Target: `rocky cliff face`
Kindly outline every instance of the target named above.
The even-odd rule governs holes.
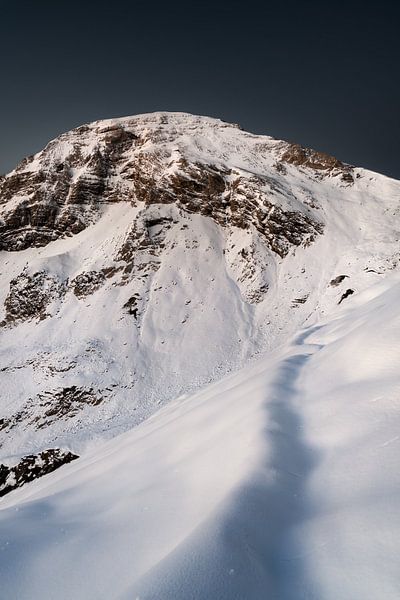
[[[145,418],[164,402],[215,379],[267,348],[274,347],[315,313],[336,307],[346,288],[359,292],[381,268],[391,268],[398,263],[397,231],[391,217],[399,208],[392,191],[398,192],[397,183],[344,164],[331,156],[267,137],[250,134],[218,120],[177,113],[159,113],[84,125],[51,141],[42,152],[23,161],[12,173],[0,179],[0,258],[1,262],[0,321],[0,384],[3,390],[0,446],[3,455],[38,454],[60,443],[80,453],[91,440],[112,436]],[[366,225],[374,222],[373,235]]]
[[[188,212],[209,216],[222,225],[247,229],[252,225],[266,238],[270,247],[280,255],[284,255],[292,244],[298,245],[321,231],[321,223],[303,212],[284,209],[277,200],[285,191],[275,173],[256,173],[231,166],[219,156],[203,157],[201,161],[185,153],[178,143],[193,130],[204,131],[206,127],[233,130],[232,126],[182,115],[178,117],[158,116],[127,119],[108,124],[100,123],[80,127],[50,143],[39,155],[25,159],[14,172],[0,180],[1,223],[0,228],[0,247],[5,250],[20,250],[35,246],[42,246],[60,237],[78,233],[96,220],[101,213],[101,205],[110,202],[142,202],[146,205],[159,204],[173,204]],[[316,174],[340,178],[349,183],[353,182],[352,169],[330,156],[294,145],[268,139],[264,143],[254,140],[249,149],[254,159],[273,158],[275,171],[281,174],[285,172],[285,163],[308,167],[312,178]],[[238,139],[247,137],[238,130]]]

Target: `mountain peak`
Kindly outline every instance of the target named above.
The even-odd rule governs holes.
[[[162,112],[97,122],[77,128],[58,137],[0,181],[0,248],[1,252],[0,327],[2,345],[0,381],[8,396],[0,426],[5,437],[3,451],[9,454],[38,453],[63,446],[76,455],[93,440],[113,435],[138,423],[168,400],[217,379],[264,350],[274,348],[317,312],[333,310],[350,289],[355,297],[382,268],[389,269],[397,257],[397,231],[391,216],[398,210],[395,199],[398,183],[343,164],[333,157],[265,136],[255,135],[213,118]],[[34,431],[35,447],[30,446]]]
[[[353,181],[352,168],[329,156],[270,138],[247,133],[232,125],[213,118],[180,113],[154,113],[97,122],[79,127],[50,142],[42,152],[26,159],[10,174],[0,181],[0,249],[19,250],[32,246],[41,246],[60,237],[78,233],[101,216],[102,207],[107,202],[177,203],[192,212],[206,212],[220,222],[248,223],[239,210],[251,210],[248,205],[256,187],[263,196],[259,210],[270,210],[272,204],[266,199],[277,195],[278,186],[285,185],[287,166],[305,167],[310,177],[337,176],[349,184]],[[279,241],[273,245],[279,254],[287,252]],[[270,214],[273,221],[279,212],[279,203],[274,203],[275,209]],[[258,223],[252,221],[260,230],[264,216],[258,211]],[[312,219],[309,207],[300,219]]]

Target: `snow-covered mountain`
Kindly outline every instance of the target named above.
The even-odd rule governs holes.
[[[400,183],[297,145],[242,131],[237,125],[181,113],[157,113],[85,125],[63,135],[0,180],[0,390],[0,493],[5,493],[68,462],[75,462],[6,496],[0,504],[1,579],[7,598],[41,598],[262,599],[267,593],[280,600],[305,598],[353,600],[397,597],[394,562],[384,563],[385,553],[394,551],[391,532],[400,526],[395,469],[399,343],[397,316],[400,219]],[[364,547],[366,526],[379,543]],[[380,511],[394,515],[390,522],[379,518]],[[332,582],[338,572],[344,573],[340,585]],[[372,570],[379,578],[362,576]]]
[[[2,422],[1,452],[3,456],[34,454],[60,445],[80,454],[89,440],[112,436],[141,421],[163,403],[220,377],[263,351],[277,346],[307,321],[337,305],[346,289],[358,293],[398,262],[398,183],[365,170],[351,168],[328,156],[264,136],[253,135],[218,120],[177,113],[158,113],[86,125],[59,137],[38,154],[27,159],[0,182],[1,285],[0,289]]]

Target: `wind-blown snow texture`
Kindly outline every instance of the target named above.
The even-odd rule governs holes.
[[[3,460],[10,464],[21,456],[57,446],[82,454],[82,458],[10,494],[0,502],[0,575],[4,597],[21,599],[56,598],[226,599],[341,600],[397,599],[400,594],[399,561],[400,517],[398,460],[400,324],[399,315],[399,182],[266,137],[252,135],[217,120],[165,113],[90,125],[81,134],[90,156],[102,149],[102,133],[120,128],[145,141],[136,150],[127,144],[115,160],[100,195],[115,194],[109,179],[117,178],[121,197],[83,208],[81,232],[58,229],[51,242],[41,223],[22,225],[14,207],[22,200],[14,197],[2,207],[5,224],[4,243],[21,245],[1,252],[4,313],[1,352],[2,366]],[[136,161],[164,195],[162,203],[144,197],[136,175],[131,186],[122,173]],[[48,164],[68,155],[71,132],[50,145]],[[21,168],[40,170],[43,154]],[[205,387],[207,383],[242,365],[241,370]],[[157,406],[176,398],[156,413]],[[32,302],[22,303],[29,291]],[[252,208],[242,214],[247,201]]]

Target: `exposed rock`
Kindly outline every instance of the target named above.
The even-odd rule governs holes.
[[[342,304],[340,303],[355,292],[354,291],[353,289],[347,289],[346,292],[343,293],[338,303],[338,304]]]
[[[75,416],[86,406],[96,406],[103,402],[105,398],[101,392],[92,388],[86,388],[73,385],[64,388],[47,391],[39,394],[33,398],[29,398],[24,407],[11,416],[0,420],[0,430],[11,430],[19,423],[23,421],[27,425],[31,425],[36,429],[40,429],[50,424],[55,420],[71,418]]]
[[[59,301],[65,293],[67,288],[65,282],[59,280],[54,276],[42,271],[31,274],[25,269],[21,274],[10,282],[10,290],[5,300],[5,318],[0,325],[4,326],[31,319],[37,319],[41,320],[49,316],[48,309],[52,302]]]
[[[42,153],[22,162],[14,172],[0,180],[0,250],[22,250],[32,246],[42,246],[60,237],[79,233],[101,216],[101,204],[121,201],[142,202],[147,205],[162,204],[173,204],[189,213],[197,213],[210,217],[224,227],[234,226],[244,229],[254,226],[266,239],[272,251],[282,256],[286,255],[290,246],[311,243],[323,227],[310,213],[284,209],[278,200],[282,191],[277,180],[266,176],[260,176],[209,163],[193,161],[163,144],[173,139],[175,131],[173,127],[163,128],[162,118],[159,126],[148,130],[142,128],[135,131],[134,118],[131,123],[123,122],[106,126],[82,126],[49,143]],[[284,162],[331,173],[340,171],[347,178],[351,176],[350,168],[333,157],[294,145],[287,145],[275,169],[285,178]],[[257,152],[270,153],[269,145],[258,143]]]
[[[287,144],[286,149],[281,156],[281,160],[287,163],[299,166],[307,167],[317,171],[324,171],[334,173],[340,173],[342,176],[342,180],[351,184],[354,180],[352,172],[353,168],[349,165],[343,163],[334,157],[328,154],[303,147],[297,144]]]
[[[84,388],[74,385],[57,390],[51,391],[38,395],[36,401],[43,410],[41,415],[33,419],[38,429],[49,424],[52,420],[56,420],[62,418],[70,418],[74,416],[86,405],[98,405],[104,400],[103,396],[92,388]]]
[[[116,200],[117,184],[109,186],[108,180],[114,172],[120,156],[136,139],[134,135],[120,127],[115,131],[104,136],[99,140],[99,144],[88,154],[83,153],[85,135],[89,132],[89,128],[81,127],[49,143],[45,150],[41,153],[37,170],[25,170],[33,160],[23,161],[12,174],[0,180],[0,205],[12,200],[16,200],[11,207],[5,206],[1,214],[0,229],[0,250],[21,250],[34,246],[43,246],[59,237],[78,233],[99,217],[99,205],[104,202]],[[69,143],[64,145],[68,151],[61,162],[58,148],[67,138]]]
[[[21,486],[54,471],[60,467],[80,457],[69,451],[64,451],[56,448],[43,451],[38,454],[24,456],[18,463],[11,466],[4,464],[0,464],[0,497]]]
[[[330,286],[335,287],[336,287],[341,283],[343,282],[345,278],[349,278],[348,277],[347,275],[339,275],[330,281]]]
[[[160,256],[165,246],[165,239],[168,231],[174,223],[174,218],[164,216],[160,218],[156,207],[151,206],[140,212],[138,216],[115,257],[116,261],[121,261],[125,264],[122,270],[123,274],[121,283],[125,283],[130,280],[136,275],[146,276],[158,269]]]
[[[95,292],[104,284],[106,277],[104,271],[91,271],[87,272],[83,272],[78,275],[71,281],[70,285],[73,290],[74,294],[81,299]]]
[[[231,171],[221,171],[198,164],[192,165],[184,163],[185,172],[172,178],[173,191],[180,205],[190,212],[198,212],[213,219],[224,227],[235,226],[245,230],[253,225],[265,238],[271,250],[275,252],[282,257],[286,255],[291,244],[295,246],[313,241],[316,234],[322,233],[323,226],[303,213],[292,211],[285,211],[271,200],[275,182],[268,178],[243,176]]]
[[[237,283],[240,289],[242,297],[247,304],[257,304],[263,301],[269,288],[267,272],[268,257],[263,249],[257,246],[254,241],[238,247],[229,240],[225,252],[226,261],[230,268],[233,276]]]
[[[294,299],[292,304],[295,306],[297,305],[304,304],[307,300],[309,296],[309,294],[307,294],[305,295]]]
[[[134,318],[137,318],[138,308],[138,302],[139,296],[137,295],[132,297],[124,304],[123,308],[127,309],[128,313],[134,316]]]
[[[282,257],[286,255],[292,245],[308,244],[314,241],[316,235],[323,232],[323,225],[303,212],[285,211],[274,199],[274,195],[278,190],[277,182],[266,177],[245,176],[233,171],[199,163],[190,163],[186,160],[179,159],[179,170],[169,177],[163,177],[161,182],[157,181],[152,174],[147,176],[144,166],[136,174],[136,193],[141,200],[147,204],[160,203],[174,203],[189,213],[198,213],[211,218],[224,227],[236,226],[242,229],[247,229],[253,226],[264,236],[271,250]]]

